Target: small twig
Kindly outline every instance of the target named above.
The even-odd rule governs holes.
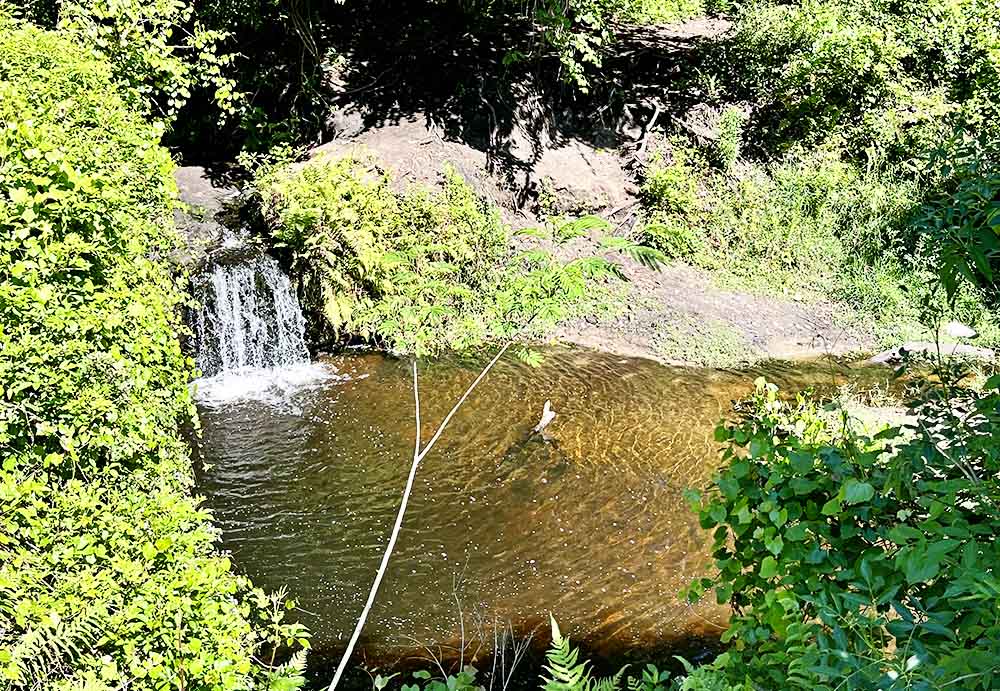
[[[654,112],[644,129],[644,134],[639,147],[635,155],[636,159],[641,160],[644,154],[648,144],[648,140],[651,133],[651,128],[659,117],[661,111],[660,106],[657,102],[654,106]]]

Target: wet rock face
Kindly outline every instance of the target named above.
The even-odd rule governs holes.
[[[205,168],[198,166],[177,167],[174,174],[178,188],[181,205],[174,213],[175,226],[183,239],[183,246],[171,257],[177,264],[189,268],[203,262],[209,253],[222,244],[224,233],[222,218],[228,210],[237,204],[240,194],[236,188],[212,180]]]

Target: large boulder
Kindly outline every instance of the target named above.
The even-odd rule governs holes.
[[[638,190],[624,169],[620,155],[613,145],[602,147],[581,138],[544,133],[529,134],[526,128],[516,127],[508,141],[488,154],[485,147],[450,137],[429,117],[419,113],[367,128],[359,116],[346,112],[338,116],[335,139],[314,149],[311,155],[369,154],[393,175],[397,185],[413,184],[436,185],[445,164],[449,164],[481,195],[499,207],[508,221],[518,225],[517,217],[527,217],[533,224],[535,216],[606,212],[624,205],[634,198]]]
[[[223,218],[238,202],[241,193],[233,186],[213,178],[205,168],[200,166],[177,167],[174,174],[179,194],[180,206],[174,210],[174,223],[183,240],[182,247],[171,257],[176,263],[189,268],[198,264],[214,249],[222,245],[227,232]]]

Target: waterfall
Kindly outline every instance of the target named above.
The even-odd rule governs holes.
[[[193,280],[195,298],[201,306],[192,316],[197,364],[203,375],[210,376],[289,366],[308,362],[309,356],[304,339],[305,321],[289,280],[274,259],[265,255],[255,253],[249,256],[237,256],[236,261],[216,262]]]

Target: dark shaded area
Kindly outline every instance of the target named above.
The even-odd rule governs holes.
[[[606,48],[601,69],[591,68],[589,94],[566,82],[558,56],[548,47],[533,20],[503,2],[486,14],[459,2],[381,0],[346,4],[293,2],[280,9],[259,2],[234,0],[200,8],[206,21],[240,37],[228,48],[244,55],[237,63],[242,90],[252,93],[253,111],[242,124],[219,128],[206,93],[192,101],[171,140],[189,164],[230,158],[243,147],[261,150],[281,142],[320,144],[350,129],[373,129],[417,116],[425,119],[443,138],[461,142],[488,153],[491,171],[507,179],[524,176],[545,147],[554,147],[572,137],[606,149],[637,141],[655,124],[670,125],[704,97],[696,76],[706,53],[703,37],[661,27],[616,27],[617,40]],[[251,5],[242,15],[236,5]]]
[[[676,655],[696,665],[709,663],[725,649],[717,637],[692,636],[682,639],[663,641],[651,646],[612,650],[598,648],[571,637],[572,645],[580,650],[580,659],[592,661],[592,675],[599,677],[615,675],[626,664],[629,673],[640,677],[643,666],[651,663],[676,675],[685,672]],[[545,654],[551,642],[551,636],[547,622],[538,621],[521,627],[514,632],[519,641],[532,636],[530,644],[517,666],[509,670],[512,650],[508,645],[503,660],[491,651],[470,660],[469,655],[477,649],[476,643],[469,644],[464,663],[476,667],[478,683],[498,691],[504,688],[504,675],[509,674],[508,691],[536,691],[540,685],[539,679],[544,675]],[[356,652],[338,688],[347,691],[370,691],[376,670],[384,676],[399,673],[392,686],[412,683],[411,673],[421,670],[439,674],[435,663],[426,652],[412,649],[377,658],[370,658]],[[344,648],[320,647],[310,651],[306,688],[312,691],[325,689],[333,677]],[[448,674],[460,672],[460,661],[456,645],[450,650],[435,646],[430,647]],[[364,651],[363,635],[359,647]],[[504,660],[508,668],[502,673]]]

